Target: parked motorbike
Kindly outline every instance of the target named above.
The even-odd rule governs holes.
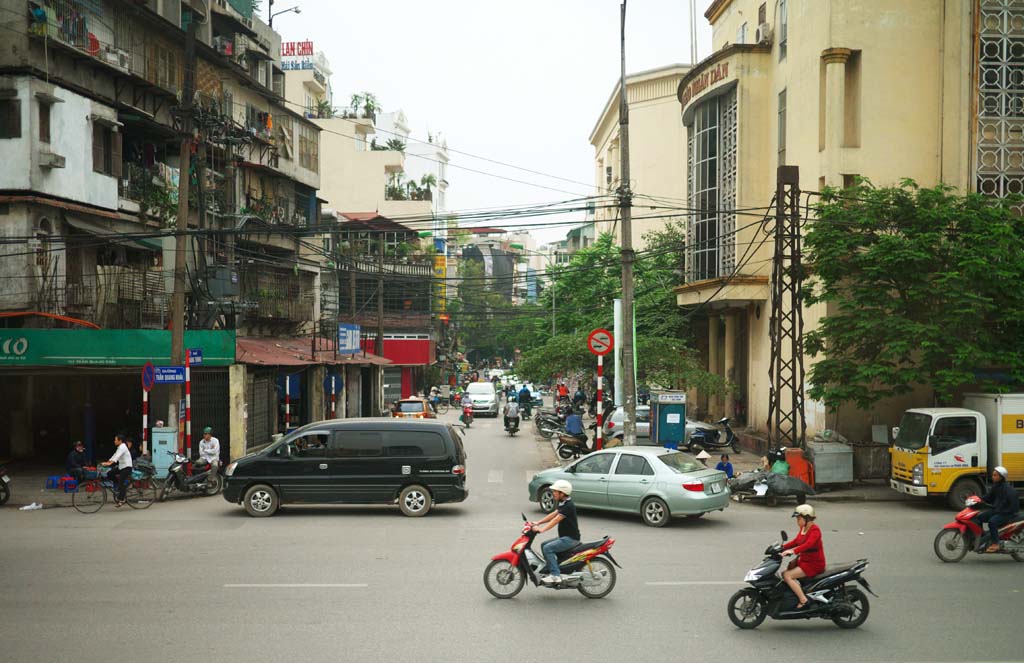
[[[516,435],[519,430],[520,420],[519,416],[510,418],[506,418],[505,425],[505,430],[510,437]]]
[[[539,582],[539,575],[547,572],[546,561],[532,550],[532,544],[537,535],[531,522],[523,515],[524,524],[521,533],[509,550],[494,556],[484,571],[484,583],[487,590],[495,597],[501,599],[513,598],[522,590],[528,578],[536,586],[558,590],[575,589],[588,598],[602,598],[608,595],[615,586],[617,577],[615,567],[621,567],[609,552],[615,540],[606,535],[601,540],[579,544],[573,548],[557,555],[563,582],[553,585],[545,585]]]
[[[565,425],[564,420],[556,415],[542,415],[535,420],[535,426],[542,437],[549,439],[554,436],[565,432]]]
[[[467,405],[462,407],[462,414],[460,417],[460,421],[468,428],[470,427],[473,421],[473,415],[472,406]]]
[[[10,491],[9,484],[11,480],[4,465],[0,465],[0,505],[6,504],[10,497]]]
[[[564,460],[575,459],[590,452],[590,450],[586,436],[577,437],[564,432],[558,435],[558,444],[556,452],[559,457]]]
[[[164,501],[174,492],[179,492],[191,495],[199,494],[207,496],[212,496],[218,494],[222,487],[222,478],[218,472],[213,470],[209,462],[202,459],[192,462],[185,456],[174,451],[165,451],[174,457],[174,461],[170,467],[159,497],[160,501]]]
[[[832,620],[839,628],[852,629],[864,624],[869,614],[869,602],[866,595],[858,588],[846,584],[856,582],[877,598],[862,574],[869,563],[866,559],[830,566],[817,576],[799,580],[809,601],[803,608],[797,609],[798,599],[778,574],[782,565],[782,542],[788,538],[783,530],[780,541],[765,549],[765,559],[756,567],[748,571],[744,579],[752,585],[736,592],[729,600],[727,610],[730,620],[740,629],[754,629],[768,617],[780,620],[821,618]]]
[[[687,443],[687,451],[693,451],[698,447],[706,450],[731,448],[734,453],[740,454],[742,450],[739,439],[729,425],[730,418],[724,417],[715,424],[723,427],[724,431],[712,431],[705,429],[697,429],[691,435]],[[725,432],[724,438],[720,432]]]
[[[987,527],[977,520],[979,516],[990,510],[991,506],[985,503],[977,496],[969,496],[965,501],[967,506],[956,515],[954,521],[946,524],[935,538],[933,546],[935,554],[944,562],[951,563],[960,562],[970,550],[978,554],[1010,554],[1017,562],[1024,562],[1024,515],[1018,515],[1017,519],[1000,528],[1000,549],[993,553],[986,553],[985,548],[979,545],[983,536],[987,535]]]

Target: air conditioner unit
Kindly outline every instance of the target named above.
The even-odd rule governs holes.
[[[767,23],[762,23],[757,26],[755,37],[755,43],[759,45],[771,45],[772,33],[770,25]]]
[[[39,165],[43,168],[64,168],[66,164],[66,160],[64,156],[48,152],[40,152],[39,159]]]

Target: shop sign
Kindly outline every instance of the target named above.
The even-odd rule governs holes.
[[[147,362],[170,364],[171,331],[165,330],[22,329],[0,330],[0,366],[144,366]],[[235,349],[235,331],[197,331],[185,332],[185,346],[202,347],[204,351],[203,364],[209,366],[227,366],[234,363]]]
[[[337,354],[355,354],[361,352],[361,345],[360,341],[361,331],[360,325],[340,323],[338,325],[338,333]]]
[[[709,87],[718,83],[729,77],[729,61],[719,63],[713,68],[707,70],[698,75],[689,82],[684,89],[681,96],[681,105],[685,108],[691,99],[705,90]]]
[[[281,57],[312,57],[314,54],[314,46],[311,40],[305,41],[281,42]]]

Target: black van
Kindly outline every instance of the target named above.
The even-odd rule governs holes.
[[[356,504],[397,503],[405,516],[423,516],[437,503],[464,501],[467,497],[465,453],[460,435],[450,425],[434,420],[375,419],[343,419],[318,422],[301,427],[259,452],[242,458],[226,466],[223,495],[227,501],[242,505],[252,517],[272,516],[282,504]]]

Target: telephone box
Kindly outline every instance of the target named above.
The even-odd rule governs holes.
[[[651,409],[651,438],[653,444],[663,446],[670,449],[677,449],[684,442],[686,433],[686,393],[681,391],[656,391],[651,393],[650,405]]]

